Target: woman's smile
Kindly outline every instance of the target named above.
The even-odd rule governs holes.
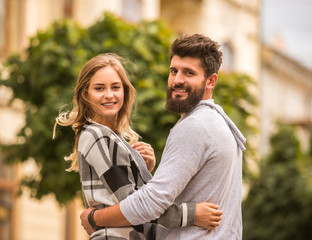
[[[90,81],[90,85],[88,89],[88,96],[91,103],[95,111],[102,114],[97,118],[102,120],[100,123],[108,126],[113,128],[116,124],[116,117],[123,105],[124,101],[124,88],[121,80],[118,74],[114,68],[107,66],[97,71],[93,76]]]

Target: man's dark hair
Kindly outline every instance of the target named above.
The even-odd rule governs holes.
[[[170,57],[170,61],[174,55],[176,55],[182,58],[187,57],[199,58],[202,66],[205,72],[205,78],[209,77],[212,73],[218,73],[220,66],[222,62],[222,53],[219,49],[220,45],[216,42],[205,36],[201,34],[195,34],[191,35],[185,35],[180,37],[175,40],[171,46]]]

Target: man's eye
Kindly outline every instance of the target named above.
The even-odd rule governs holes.
[[[174,73],[173,74],[177,73],[177,70],[173,69],[170,69],[170,73]]]
[[[190,76],[195,74],[194,73],[194,72],[189,71],[185,73]]]

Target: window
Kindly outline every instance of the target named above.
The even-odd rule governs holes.
[[[73,0],[64,0],[64,17],[67,18],[71,18],[73,15]]]
[[[0,57],[2,58],[4,55],[5,51],[4,46],[5,48],[5,35],[6,37],[5,28],[6,30],[5,22],[4,20],[6,19],[5,12],[6,12],[5,9],[6,5],[5,4],[5,0],[0,0]]]
[[[221,70],[225,72],[231,72],[233,71],[234,59],[233,52],[232,48],[229,43],[223,43],[221,49],[223,53],[223,59],[221,67]]]
[[[142,19],[142,0],[123,0],[122,5],[122,16],[124,19],[125,20],[131,22],[140,22]]]

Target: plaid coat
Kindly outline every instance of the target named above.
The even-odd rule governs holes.
[[[84,200],[86,207],[92,206],[99,209],[114,205],[125,198],[136,190],[140,188],[151,179],[151,175],[147,169],[144,161],[140,154],[136,151],[124,140],[122,136],[116,134],[107,127],[96,123],[86,123],[84,127],[79,139],[78,148],[78,154],[79,172]],[[123,239],[135,240],[154,239],[154,231],[150,224],[145,224],[136,226],[113,228],[106,227],[97,231],[91,235],[92,239]],[[170,228],[174,228],[181,227],[182,222],[186,225],[192,225],[195,217],[195,204],[189,203],[190,204],[173,205],[158,219],[153,222],[163,227]]]

